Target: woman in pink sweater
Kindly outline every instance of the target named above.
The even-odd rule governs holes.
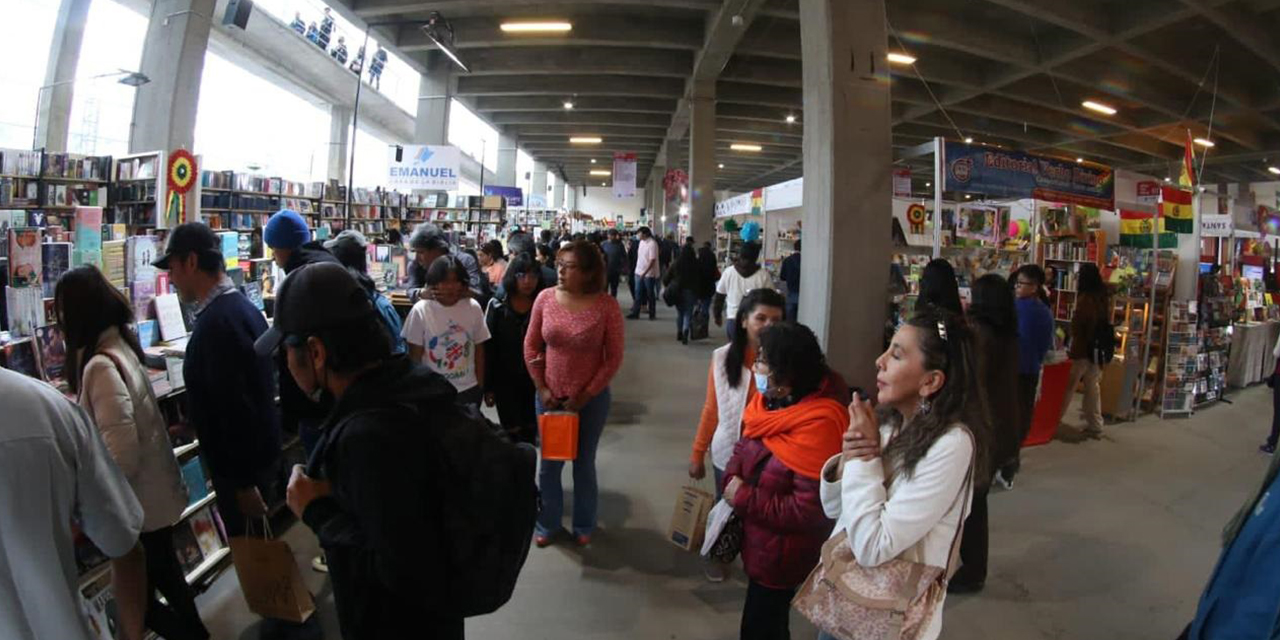
[[[537,390],[536,407],[538,415],[555,409],[579,413],[578,453],[573,465],[575,496],[572,524],[575,541],[580,546],[588,545],[596,525],[598,493],[595,454],[611,404],[609,383],[620,367],[623,355],[623,320],[617,301],[605,291],[605,263],[599,250],[587,241],[575,241],[564,246],[555,254],[559,287],[544,290],[535,301],[524,346],[525,360]],[[549,545],[553,535],[562,530],[563,502],[561,475],[564,462],[543,460],[539,475],[543,506],[537,523],[535,543],[541,548]]]

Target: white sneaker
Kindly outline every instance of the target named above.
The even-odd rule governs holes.
[[[327,574],[329,570],[326,556],[322,553],[313,559],[311,564],[314,571]]]
[[[714,561],[705,561],[704,575],[708,582],[715,583],[722,583],[727,579],[729,569],[728,565]]]
[[[999,471],[995,474],[994,481],[1006,491],[1013,489],[1013,480],[1005,477],[1003,471]]]

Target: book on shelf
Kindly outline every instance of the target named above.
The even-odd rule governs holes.
[[[130,158],[117,159],[116,180],[137,180],[155,178],[160,174],[158,167],[160,159],[160,154],[156,153]]]
[[[167,342],[187,336],[187,332],[179,300],[177,294],[168,293],[161,295],[155,295],[154,302],[156,311],[155,316],[159,327],[161,339]]]
[[[138,235],[128,237],[125,242],[126,264],[126,278],[128,282],[135,282],[139,280],[153,280],[156,270],[152,263],[158,258],[160,250],[158,239],[155,235]]]
[[[41,152],[24,150],[8,149],[0,149],[0,173],[13,176],[36,177],[41,173]]]
[[[216,507],[212,503],[194,514],[188,521],[203,555],[207,557],[226,547],[222,534],[215,520]]]
[[[126,271],[125,240],[120,240],[102,242],[102,270],[104,275],[111,284],[119,289],[123,289],[127,286]]]
[[[10,227],[8,235],[8,254],[9,262],[8,283],[14,287],[40,287],[42,275],[42,250],[41,246],[43,234],[42,229],[27,227]]]
[[[70,269],[71,262],[72,242],[47,242],[41,245],[41,259],[43,296],[47,298],[54,297],[57,282],[60,277]]]
[[[200,456],[196,455],[185,461],[181,466],[181,474],[188,493],[188,507],[209,496],[210,491],[208,480],[205,474]]]
[[[45,381],[50,382],[64,377],[66,350],[65,341],[59,325],[47,325],[37,329],[35,342],[39,357],[41,376]]]
[[[172,534],[173,545],[184,574],[191,574],[204,562],[205,556],[195,535],[190,526],[183,525],[172,527]]]
[[[120,637],[118,632],[121,628],[118,606],[115,600],[111,572],[105,570],[80,588],[80,608],[93,640],[115,640]]]
[[[43,379],[40,372],[35,340],[30,337],[23,337],[6,343],[0,349],[0,353],[3,357],[0,365],[14,372],[23,374],[35,379]]]

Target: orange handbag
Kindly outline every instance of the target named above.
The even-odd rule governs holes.
[[[541,447],[542,459],[554,461],[571,461],[576,459],[578,450],[579,418],[577,412],[561,411],[551,411],[539,415],[539,427],[541,435]]]

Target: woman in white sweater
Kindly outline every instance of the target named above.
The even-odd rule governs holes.
[[[172,532],[187,504],[188,496],[167,432],[167,423],[154,396],[146,370],[141,364],[142,350],[130,324],[135,317],[129,303],[94,266],[82,266],[68,272],[59,279],[55,294],[55,306],[68,351],[67,379],[80,404],[94,420],[114,460],[126,476],[144,510],[142,542],[146,552],[149,595],[146,626],[168,640],[202,640],[210,637],[194,605],[194,596],[185,579],[174,550]],[[155,596],[158,590],[169,604],[163,606]]]
[[[946,569],[952,545],[973,492],[967,481],[972,464],[982,473],[985,435],[960,423],[970,371],[969,338],[962,319],[946,311],[926,306],[897,331],[887,351],[876,360],[878,413],[867,399],[854,398],[849,408],[852,423],[845,434],[842,454],[832,458],[824,468],[821,495],[827,516],[837,521],[832,537],[844,532],[858,564],[875,568],[895,558]],[[941,634],[944,589],[919,638],[933,640]]]

